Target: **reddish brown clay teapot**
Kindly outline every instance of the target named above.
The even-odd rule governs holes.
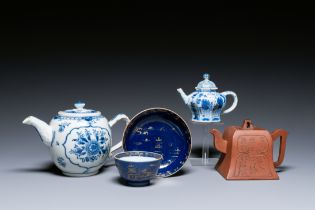
[[[227,180],[259,180],[280,179],[275,171],[275,167],[280,166],[284,159],[286,145],[287,131],[280,129],[278,129],[271,133],[264,129],[255,127],[250,120],[245,120],[242,126],[231,126],[226,128],[222,137],[220,131],[216,129],[212,129],[210,132],[214,137],[214,144],[216,149],[222,153],[220,158],[216,166],[217,171]],[[280,141],[279,156],[277,162],[273,162],[273,142],[280,136]]]

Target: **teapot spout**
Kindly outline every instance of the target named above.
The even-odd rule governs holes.
[[[181,89],[183,88],[178,88],[177,90],[180,94],[186,105],[187,104],[188,104],[189,95],[188,97],[183,90]]]
[[[227,141],[222,138],[222,135],[220,131],[216,129],[213,129],[209,132],[213,135],[214,139],[214,145],[216,149],[222,153],[226,154],[227,152]]]
[[[53,136],[53,132],[51,127],[48,124],[41,120],[35,117],[31,116],[30,116],[25,119],[24,118],[23,124],[31,125],[31,126],[35,127],[35,128],[38,132],[44,144],[48,146],[51,146]]]

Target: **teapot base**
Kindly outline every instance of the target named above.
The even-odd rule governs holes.
[[[219,119],[213,119],[211,120],[207,118],[207,120],[200,119],[200,120],[194,119],[190,120],[193,122],[198,123],[219,123],[222,121]]]
[[[84,177],[96,175],[99,171],[98,170],[90,173],[74,173],[62,172],[65,176],[74,177]]]

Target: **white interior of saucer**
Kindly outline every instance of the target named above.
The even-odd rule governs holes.
[[[156,158],[152,157],[136,156],[127,156],[119,158],[119,160],[130,162],[149,162],[157,160]]]

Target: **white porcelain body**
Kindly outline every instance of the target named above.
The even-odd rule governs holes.
[[[238,98],[236,94],[231,91],[227,91],[220,93],[216,91],[218,89],[214,82],[209,80],[209,74],[205,73],[203,76],[204,80],[203,80],[195,87],[196,91],[187,96],[184,91],[180,88],[177,89],[186,105],[189,107],[192,113],[192,121],[204,123],[221,122],[221,113],[225,114],[233,111],[236,107],[238,102]],[[230,94],[233,98],[233,102],[231,106],[227,109],[222,112],[222,111],[226,104],[227,99],[226,96]]]
[[[65,173],[73,174],[90,174],[96,173],[103,164],[109,155],[111,144],[111,130],[109,127],[107,119],[103,116],[97,117],[87,117],[88,121],[84,118],[68,117],[57,116],[51,120],[50,125],[53,131],[53,137],[50,148],[52,158],[58,168]]]
[[[187,104],[191,110],[192,114],[192,121],[199,122],[220,122],[221,120],[221,114],[226,104],[227,99],[226,98],[227,95],[232,95],[234,100],[232,106],[224,111],[223,112],[224,114],[228,113],[235,109],[238,100],[236,95],[235,93],[231,91],[227,91],[220,93],[219,93],[215,91],[196,91],[189,95],[188,99]]]
[[[24,123],[34,126],[42,137],[42,141],[49,147],[52,158],[55,164],[65,175],[72,176],[88,176],[96,174],[103,165],[112,152],[122,146],[122,142],[120,142],[112,148],[112,139],[111,128],[115,123],[121,119],[125,120],[127,125],[129,118],[123,114],[119,114],[115,118],[108,122],[108,121],[104,116],[78,117],[62,116],[58,115],[53,118],[47,126],[45,130],[43,126],[44,122],[36,118],[31,116],[25,119]],[[52,139],[45,138],[44,132],[46,132],[46,136],[48,136],[47,132],[51,132]],[[46,129],[50,127],[50,131]]]

